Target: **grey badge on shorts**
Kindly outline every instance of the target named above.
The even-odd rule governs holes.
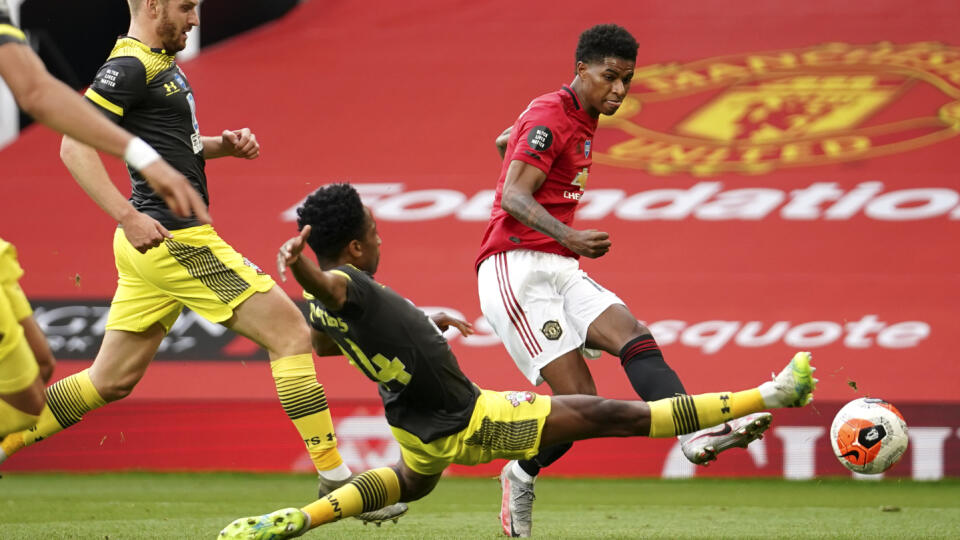
[[[545,322],[541,330],[545,337],[549,340],[558,340],[561,336],[563,332],[561,327],[557,321],[552,320]]]

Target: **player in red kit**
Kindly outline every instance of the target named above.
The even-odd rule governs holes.
[[[497,141],[504,158],[490,220],[476,261],[481,309],[523,374],[535,385],[546,380],[554,394],[597,394],[596,385],[585,362],[584,351],[602,351],[618,356],[631,384],[642,399],[652,401],[686,393],[677,375],[667,364],[649,329],[637,321],[620,298],[590,278],[579,266],[578,257],[598,258],[612,246],[607,232],[573,228],[573,217],[587,184],[593,140],[599,116],[615,114],[629,90],[639,45],[625,28],[604,23],[581,33],[576,52],[576,76],[570,85],[534,99]],[[544,448],[533,459],[508,462],[501,474],[503,493],[501,517],[504,532],[510,536],[529,537],[532,526],[533,483],[540,470],[562,456],[572,445],[566,444]],[[743,447],[762,435],[772,419],[769,413],[758,413],[714,428],[680,437],[685,457],[699,465],[714,460],[719,452],[732,447]]]

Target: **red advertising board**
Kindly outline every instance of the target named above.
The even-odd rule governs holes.
[[[943,405],[942,416],[925,425],[953,429],[944,441],[944,456],[955,455],[960,351],[960,179],[955,157],[960,150],[960,4],[945,0],[912,5],[892,0],[870,2],[626,3],[599,19],[591,3],[519,3],[496,0],[468,6],[417,0],[370,10],[358,4],[305,2],[282,21],[209,50],[182,66],[197,94],[197,115],[205,134],[250,125],[264,146],[260,160],[212,160],[207,166],[216,228],[248,258],[269,269],[279,244],[294,233],[295,207],[312,188],[334,181],[353,181],[378,221],[384,251],[377,278],[423,307],[456,313],[477,325],[477,336],[449,338],[465,372],[481,386],[496,389],[529,388],[480,314],[473,264],[500,168],[492,140],[535,97],[571,81],[576,37],[587,26],[612,19],[632,31],[641,43],[631,94],[617,116],[603,119],[594,143],[594,163],[577,218],[578,226],[609,231],[614,245],[609,255],[581,263],[594,279],[617,293],[650,328],[690,392],[729,390],[759,384],[798,350],[812,350],[818,370],[821,413],[861,394],[883,397],[925,419],[929,407]],[[102,333],[103,309],[113,291],[112,224],[83,194],[57,159],[58,137],[33,127],[20,140],[0,152],[3,188],[0,235],[16,244],[27,273],[22,281],[55,345],[64,375],[92,358]],[[190,399],[269,400],[275,395],[261,354],[249,343],[187,314],[172,332],[156,364],[130,399],[188,405]],[[372,397],[373,389],[341,359],[322,359],[317,366],[335,410]],[[643,474],[659,474],[669,442],[630,441],[622,443],[584,443],[556,469],[594,463],[613,448],[658,449]],[[590,364],[603,396],[635,397],[615,358],[605,357]],[[743,465],[737,472],[782,471],[784,434],[766,438],[767,468]],[[827,468],[822,437],[815,450],[817,475],[843,472]],[[783,427],[814,425],[791,411]],[[108,163],[115,182],[124,183],[120,166]],[[945,457],[944,474],[957,474],[956,464]],[[300,292],[289,280],[281,286],[296,299]],[[265,468],[288,469],[283,459]]]

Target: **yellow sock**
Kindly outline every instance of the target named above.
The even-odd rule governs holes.
[[[343,461],[337,449],[337,442],[323,387],[317,380],[312,354],[303,354],[276,359],[270,364],[280,402],[307,446],[311,459],[319,471],[331,470],[341,465]]]
[[[335,490],[326,496],[300,509],[311,517],[311,528],[347,517],[351,517],[366,512],[372,511],[395,503],[400,500],[400,487],[398,477],[393,469],[385,467],[364,472],[356,477],[349,483]]]
[[[649,402],[651,416],[649,437],[662,438],[691,433],[707,427],[711,427],[748,414],[765,410],[762,396],[759,390],[755,388],[749,390],[733,393],[727,392],[680,396]]]
[[[26,431],[21,432],[23,446],[28,446],[47,438],[79,422],[86,413],[106,404],[95,388],[90,378],[89,368],[78,373],[60,380],[46,389],[46,404],[39,417],[34,427]]]

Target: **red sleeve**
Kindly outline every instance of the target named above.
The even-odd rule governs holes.
[[[549,103],[545,104],[535,104],[521,115],[515,125],[514,133],[510,136],[515,137],[511,159],[525,162],[537,167],[545,173],[549,172],[554,160],[561,155],[567,139],[567,126],[569,122],[560,104]]]

